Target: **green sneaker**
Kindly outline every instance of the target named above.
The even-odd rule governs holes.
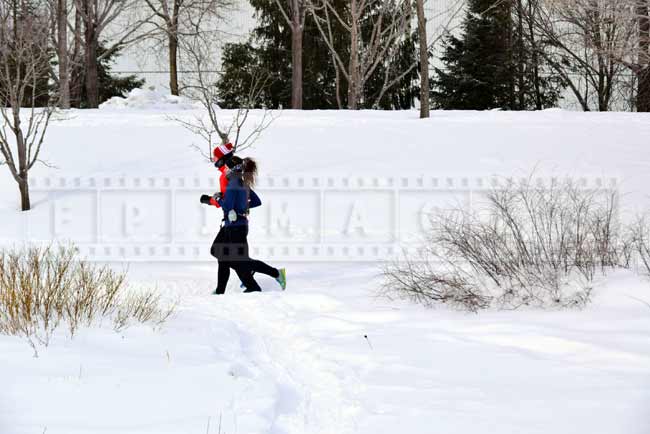
[[[281,268],[280,270],[279,268],[279,276],[275,279],[278,283],[281,286],[282,290],[286,290],[286,270],[285,268]]]

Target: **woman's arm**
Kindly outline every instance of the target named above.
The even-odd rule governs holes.
[[[258,195],[251,188],[249,196],[249,208],[253,208],[261,206],[262,202]]]

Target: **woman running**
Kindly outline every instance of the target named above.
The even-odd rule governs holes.
[[[226,168],[227,186],[223,195],[218,194],[211,198],[205,194],[201,199],[201,203],[210,203],[214,199],[222,209],[224,214],[223,224],[211,247],[211,254],[219,261],[218,282],[215,294],[224,294],[230,274],[230,268],[235,270],[246,289],[244,292],[257,292],[262,290],[253,277],[254,272],[268,275],[274,278],[280,285],[282,289],[286,289],[286,270],[272,267],[261,261],[250,259],[247,239],[248,233],[248,219],[249,209],[260,206],[261,202],[259,197],[252,189],[255,183],[257,172],[257,163],[251,158],[242,159],[236,156],[232,156],[225,162]]]

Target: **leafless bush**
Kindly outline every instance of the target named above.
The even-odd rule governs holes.
[[[410,258],[392,265],[385,270],[385,289],[418,301],[452,303],[473,311],[492,305],[510,310],[522,306],[556,307],[581,307],[589,302],[593,282],[597,274],[620,264],[626,250],[621,247],[620,225],[616,218],[617,196],[612,191],[583,189],[570,182],[555,182],[549,186],[536,186],[531,180],[521,184],[493,190],[487,195],[485,206],[476,212],[457,210],[432,216],[432,228],[427,244],[417,258]]]
[[[463,309],[475,311],[488,307],[491,300],[490,296],[478,291],[471,275],[461,268],[456,269],[447,267],[431,256],[427,248],[420,252],[422,256],[414,259],[406,257],[403,261],[395,263],[385,268],[384,272],[385,280],[384,291],[386,295],[391,296],[396,293],[401,297],[428,306],[432,306],[438,303],[446,304]]]
[[[42,162],[39,158],[50,122],[55,111],[54,102],[48,93],[48,74],[51,67],[48,40],[48,11],[38,2],[0,0],[0,165],[6,165],[17,184],[20,192],[22,211],[31,210],[31,202],[29,190],[29,173],[37,162]]]
[[[626,245],[629,246],[629,253],[628,262],[634,262],[640,269],[642,274],[650,276],[650,224],[647,217],[643,216],[638,218],[634,223],[629,226],[626,239],[627,241]]]
[[[164,309],[161,309],[161,296],[152,292],[145,292],[141,293],[130,293],[123,298],[115,310],[114,325],[116,330],[121,330],[127,327],[133,322],[144,323],[151,323],[155,325],[162,325],[174,312],[175,305],[171,305]]]
[[[37,344],[47,346],[54,331],[60,326],[65,326],[71,337],[82,327],[88,327],[107,319],[112,320],[115,329],[120,330],[132,322],[162,324],[172,313],[173,307],[163,308],[159,296],[150,291],[134,293],[124,291],[125,274],[115,272],[106,266],[101,267],[79,260],[75,249],[71,247],[33,248],[0,252],[0,333],[24,337],[36,351]]]

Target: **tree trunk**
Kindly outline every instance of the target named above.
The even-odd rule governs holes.
[[[509,110],[516,110],[516,69],[515,65],[514,30],[514,25],[512,11],[512,2],[509,1],[502,4],[505,9],[507,30],[506,32],[507,36],[506,41],[503,41],[506,55],[504,60],[507,64],[505,68],[506,76],[504,77],[507,81],[508,89],[508,103],[509,107],[498,107],[501,108],[506,108]],[[493,7],[497,7],[500,3],[496,3]]]
[[[21,199],[21,211],[29,211],[31,208],[28,180],[27,174],[23,175],[25,176],[21,176],[21,179],[19,183],[19,187]]]
[[[94,26],[92,23],[86,23],[85,36],[85,64],[86,70],[85,79],[88,108],[98,108],[99,102],[99,86],[98,77],[97,56],[97,49],[98,41],[96,40],[96,36]]]
[[[603,68],[599,68],[598,79],[598,104],[600,112],[604,112],[608,111],[607,91],[606,76],[606,72]]]
[[[27,151],[27,146],[25,142],[25,138],[21,127],[20,110],[14,106],[13,115],[13,127],[16,140],[16,144],[18,159],[18,173],[17,181],[18,181],[21,198],[21,207],[22,211],[27,211],[31,209],[28,184],[28,169],[29,165]]]
[[[420,72],[420,118],[429,118],[430,114],[430,97],[429,74],[429,65],[428,46],[426,26],[426,18],[424,10],[424,0],[416,0],[416,4],[418,25],[419,50]]]
[[[60,99],[59,106],[63,109],[70,109],[70,91],[69,68],[69,64],[67,27],[68,23],[67,16],[68,15],[67,0],[58,0],[57,21],[58,19],[58,45],[59,67],[59,85]]]
[[[350,79],[349,78],[348,95],[348,108],[352,110],[357,110],[358,107],[360,79],[359,74],[358,31],[359,19],[356,8],[357,4],[356,0],[351,0],[351,14],[350,49],[349,71],[348,72]]]
[[[637,112],[650,112],[650,67],[646,67],[642,69],[637,73],[638,86],[637,89]]]
[[[84,74],[81,73],[80,68],[76,65],[83,65],[84,61],[85,52],[83,52],[83,22],[80,9],[75,8],[75,16],[73,32],[73,40],[72,49],[69,53],[69,58],[71,63],[69,81],[70,100],[71,106],[77,107],[81,107],[82,99],[82,90],[85,86]]]
[[[338,67],[335,67],[335,83],[336,97],[337,107],[339,110],[343,109],[343,104],[342,104],[340,84],[341,84],[340,73]],[[334,63],[336,65],[335,60]]]
[[[303,67],[302,63],[303,51],[303,29],[301,25],[299,11],[294,11],[292,19],[292,87],[292,109],[302,110],[303,106]]]
[[[518,68],[517,72],[518,78],[518,110],[526,110],[525,93],[525,66],[524,51],[523,17],[522,0],[517,0],[517,29],[518,33],[517,48],[517,55],[518,57],[517,62]]]
[[[178,36],[174,33],[170,33],[169,40],[169,55],[170,77],[170,90],[172,95],[179,96],[178,75],[178,65],[177,61],[178,55]]]
[[[533,77],[535,92],[535,102],[536,110],[542,110],[543,108],[540,71],[538,48],[538,45],[535,36],[534,23],[537,4],[532,1],[528,1],[528,14],[526,21],[528,29],[528,37],[530,41],[532,53],[531,54],[531,58],[533,69]]]
[[[636,74],[638,79],[637,98],[637,112],[650,112],[650,55],[650,21],[648,1],[640,0],[637,3],[637,9],[636,11],[638,23],[639,37],[639,48],[638,59],[639,69]]]

